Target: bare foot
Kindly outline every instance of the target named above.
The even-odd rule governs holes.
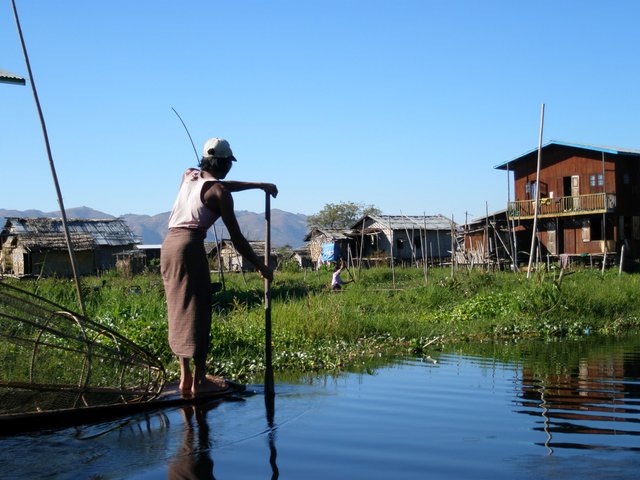
[[[194,383],[191,389],[191,393],[195,395],[199,393],[211,393],[224,391],[229,388],[227,383],[224,379],[220,377],[212,376],[208,375],[202,380]]]
[[[193,378],[191,375],[187,375],[183,378],[181,378],[179,385],[179,390],[181,394],[190,394],[192,393],[193,383]]]

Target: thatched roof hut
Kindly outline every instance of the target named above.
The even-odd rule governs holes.
[[[67,245],[62,220],[58,218],[31,218],[7,217],[4,227],[0,233],[0,272],[17,276],[44,275],[70,276],[71,270]],[[68,219],[68,226],[72,247],[76,256],[79,274],[92,274],[115,266],[114,254],[132,249],[139,242],[133,233],[122,219]]]

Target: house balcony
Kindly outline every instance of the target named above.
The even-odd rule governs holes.
[[[615,194],[609,193],[598,193],[585,195],[551,198],[541,198],[538,213],[538,218],[543,218],[584,215],[603,213],[610,213],[615,209],[616,203],[616,198]],[[530,219],[534,218],[536,203],[534,200],[522,200],[520,201],[509,202],[508,209],[508,215],[510,219]]]

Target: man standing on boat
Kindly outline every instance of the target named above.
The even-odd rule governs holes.
[[[223,379],[206,375],[206,360],[209,349],[212,313],[210,272],[204,245],[206,232],[218,218],[222,218],[232,242],[239,253],[255,266],[264,278],[271,280],[273,276],[272,270],[257,256],[246,239],[242,234],[235,215],[233,199],[231,193],[251,189],[261,189],[276,198],[278,191],[274,184],[249,182],[223,181],[236,160],[227,141],[220,138],[210,138],[205,144],[199,169],[190,168],[185,171],[169,220],[169,231],[162,245],[161,270],[166,294],[169,328],[168,338],[171,349],[178,356],[181,372],[179,388],[182,394],[193,394],[226,390],[227,386]],[[191,358],[194,364],[193,373],[190,364]]]

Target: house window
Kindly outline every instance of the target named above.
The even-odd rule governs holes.
[[[624,173],[623,176],[623,184],[625,185],[629,185],[630,183],[630,174],[628,173]]]
[[[537,182],[535,181],[525,182],[525,192],[528,197],[529,195],[529,198],[534,199],[536,198],[536,194]]]
[[[597,187],[595,186],[602,187],[604,184],[604,179],[603,174],[593,174],[589,176],[589,183],[590,187]]]

